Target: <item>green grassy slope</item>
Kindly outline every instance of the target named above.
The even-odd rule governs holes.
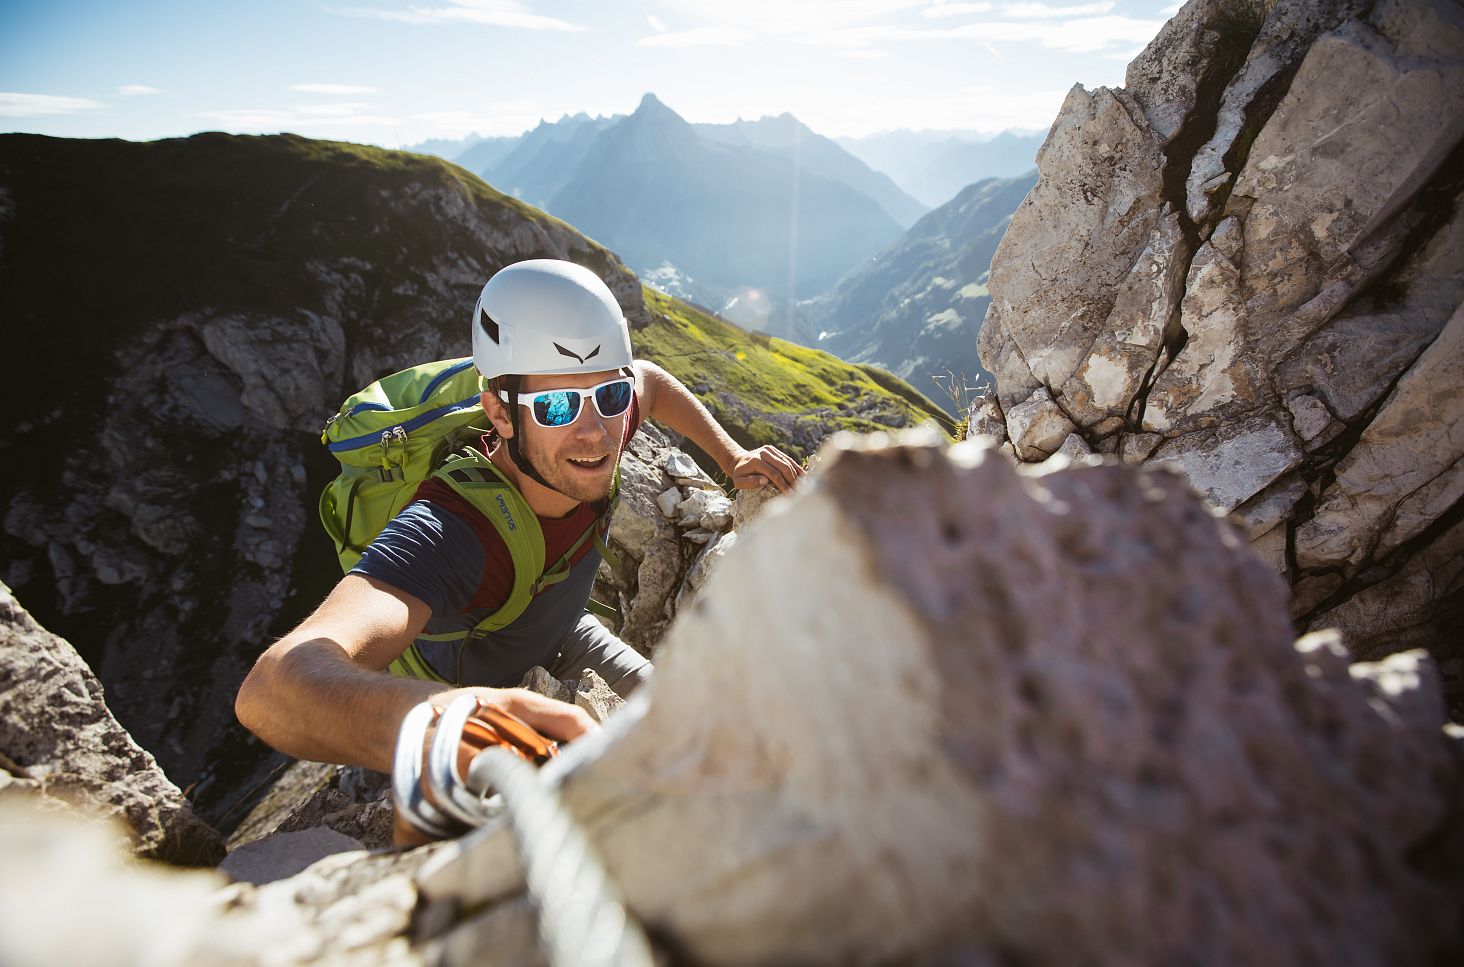
[[[658,363],[691,388],[738,441],[746,446],[777,442],[801,459],[811,454],[823,437],[837,430],[871,432],[935,419],[948,428],[950,420],[937,405],[891,374],[846,363],[827,353],[747,331],[646,287],[644,297],[652,322],[631,334],[637,354]]]

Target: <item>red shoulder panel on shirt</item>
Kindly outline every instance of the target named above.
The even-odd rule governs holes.
[[[484,550],[485,566],[477,590],[464,610],[470,611],[501,606],[511,592],[513,578],[511,557],[505,544],[492,524],[447,484],[430,478],[417,489],[414,499],[429,501],[461,517],[471,528]],[[596,508],[590,504],[582,504],[563,519],[538,517],[546,544],[545,563],[552,563],[561,557],[598,516]],[[621,449],[622,454],[642,422],[638,394],[633,396]],[[588,541],[576,551],[570,562],[575,565],[588,553],[593,553],[594,542]],[[486,453],[486,436],[478,444],[479,450]]]

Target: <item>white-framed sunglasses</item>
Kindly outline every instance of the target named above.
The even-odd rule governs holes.
[[[573,424],[580,412],[583,400],[592,396],[596,409],[603,418],[617,417],[628,409],[633,395],[633,381],[627,378],[617,378],[586,388],[562,388],[517,394],[517,403],[529,407],[536,424],[548,428],[564,427]],[[500,397],[507,403],[510,396],[507,392],[500,391]]]

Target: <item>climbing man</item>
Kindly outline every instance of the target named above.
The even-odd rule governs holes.
[[[599,559],[592,536],[616,480],[618,461],[645,417],[681,433],[712,457],[738,488],[791,488],[804,470],[774,446],[743,450],[681,383],[655,364],[633,360],[627,322],[607,285],[591,271],[573,263],[543,259],[510,264],[488,280],[473,311],[473,362],[488,384],[480,399],[492,430],[478,445],[485,472],[513,487],[539,522],[545,562],[560,562],[568,572],[540,590],[508,625],[481,636],[462,634],[499,609],[515,588],[513,554],[496,527],[452,486],[432,477],[417,490],[415,500],[390,521],[316,611],[263,653],[241,687],[235,703],[238,720],[267,743],[295,757],[391,771],[398,728],[411,708],[427,700],[442,707],[465,692],[509,712],[554,740],[572,740],[594,726],[582,709],[513,686],[536,664],[565,679],[591,668],[623,696],[650,677],[651,664],[585,612]]]

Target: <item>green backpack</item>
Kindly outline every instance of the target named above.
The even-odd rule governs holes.
[[[506,544],[514,567],[514,583],[505,603],[470,630],[422,637],[418,640],[462,641],[463,647],[514,622],[539,592],[568,577],[572,555],[590,539],[605,559],[616,562],[604,540],[618,495],[619,467],[605,509],[559,560],[545,569],[545,543],[537,517],[519,492],[482,453],[469,445],[487,431],[476,428],[487,422],[479,401],[482,383],[470,357],[423,364],[382,378],[347,399],[327,423],[321,440],[339,461],[343,471],[322,492],[319,503],[320,520],[336,546],[343,572],[349,572],[382,529],[412,500],[419,485],[431,476],[443,481],[491,522]],[[413,643],[388,669],[394,674],[443,681]],[[614,614],[597,602],[591,602],[591,611]]]

